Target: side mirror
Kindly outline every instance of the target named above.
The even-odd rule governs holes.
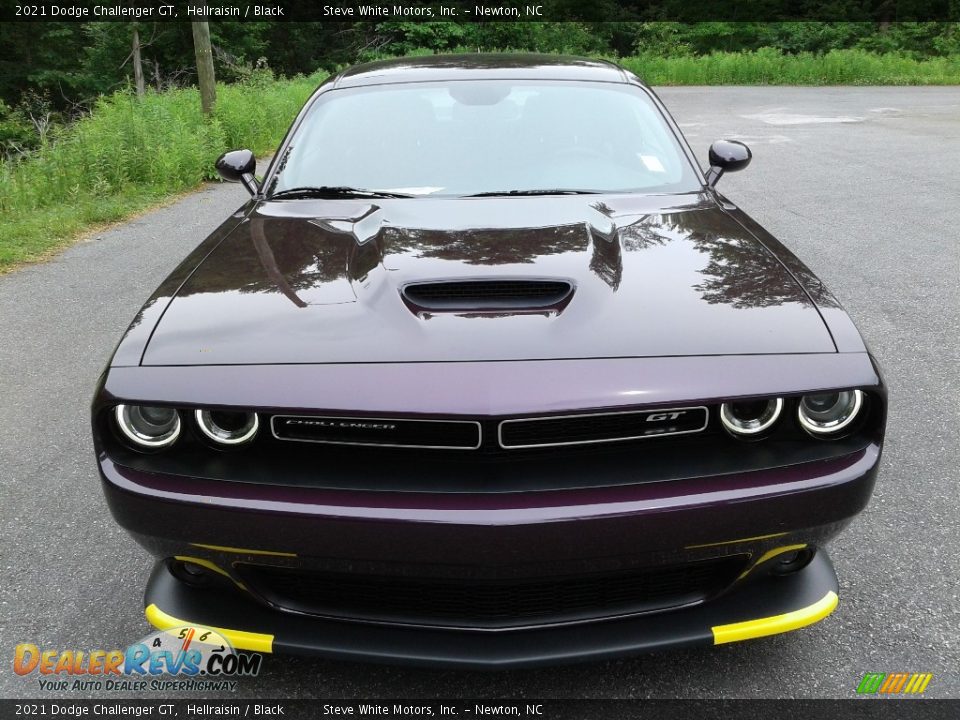
[[[706,175],[707,182],[710,187],[714,187],[725,172],[733,172],[741,170],[748,166],[752,158],[752,154],[748,147],[742,142],[727,140],[718,140],[711,145],[709,151],[709,158],[710,168]]]
[[[241,182],[251,195],[256,195],[259,190],[259,186],[254,175],[256,168],[256,158],[250,150],[243,149],[226,152],[218,158],[215,166],[221,178],[228,182]]]

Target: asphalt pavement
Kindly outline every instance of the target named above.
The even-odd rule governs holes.
[[[658,91],[702,159],[711,140],[723,137],[746,141],[755,153],[751,167],[721,179],[721,189],[802,258],[841,299],[882,364],[890,392],[890,415],[882,469],[872,504],[829,549],[842,584],[840,609],[820,624],[786,635],[706,649],[668,652],[625,660],[537,670],[481,673],[362,665],[305,658],[268,656],[259,677],[241,680],[234,697],[714,698],[851,697],[864,672],[931,672],[928,697],[960,697],[960,283],[960,88],[723,88],[669,88]],[[110,649],[125,646],[148,633],[140,601],[153,560],[113,523],[100,492],[88,425],[88,407],[96,381],[116,342],[140,305],[177,262],[245,198],[239,186],[213,185],[80,243],[52,260],[0,276],[0,697],[41,696],[36,680],[12,673],[13,647],[22,641],[57,649]],[[83,697],[85,693],[67,692],[48,696]]]

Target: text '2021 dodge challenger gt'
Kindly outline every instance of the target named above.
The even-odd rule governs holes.
[[[498,667],[609,657],[667,647],[727,643],[791,630],[824,619],[838,603],[838,581],[824,547],[869,501],[881,453],[887,401],[880,373],[851,320],[812,272],[764,229],[714,189],[721,174],[747,166],[751,152],[739,142],[715,142],[705,174],[657,96],[632,74],[605,62],[541,56],[478,55],[405,59],[355,67],[325,81],[300,113],[261,180],[249,151],[228,152],[217,163],[223,178],[242,182],[252,197],[183,261],[148,300],[121,341],[97,389],[91,416],[103,488],[115,519],[159,560],[145,592],[146,616],[161,629],[189,623],[216,628],[239,649],[411,663]]]

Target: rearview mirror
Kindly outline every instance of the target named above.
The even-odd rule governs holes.
[[[259,186],[254,175],[256,168],[256,158],[250,150],[242,149],[224,153],[216,161],[216,168],[221,178],[228,182],[241,182],[251,195],[256,195],[259,190]]]
[[[752,158],[752,153],[744,143],[730,140],[718,140],[709,147],[709,158],[710,168],[706,175],[707,183],[710,187],[714,187],[725,172],[733,172],[741,170],[748,166]]]

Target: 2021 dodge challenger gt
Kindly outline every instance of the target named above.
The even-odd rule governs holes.
[[[705,174],[659,99],[636,76],[605,62],[551,56],[475,55],[396,60],[353,67],[324,82],[299,114],[261,180],[250,151],[229,152],[216,163],[224,179],[242,182],[252,197],[191,253],[149,298],[118,346],[97,388],[91,417],[103,488],[115,519],[158,559],[144,597],[148,621],[162,628],[190,623],[216,628],[239,649],[426,664],[502,667],[615,656],[671,646],[726,643],[791,630],[825,618],[837,605],[838,581],[824,547],[869,501],[881,453],[887,400],[879,369],[838,301],[800,260],[714,188],[722,173],[746,167],[751,152],[739,142],[717,141]]]

